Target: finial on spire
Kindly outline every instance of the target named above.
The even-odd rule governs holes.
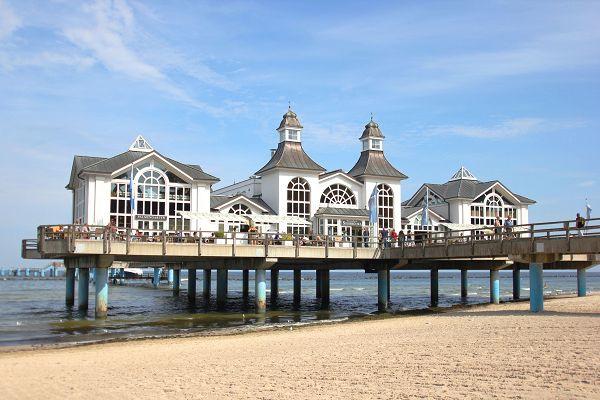
[[[371,112],[370,115],[370,121],[373,121],[373,112]]]
[[[292,101],[288,100],[288,110],[291,110],[291,102]]]

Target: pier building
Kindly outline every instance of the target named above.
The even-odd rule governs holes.
[[[79,279],[77,292],[78,308],[88,309],[90,271],[94,276],[96,317],[107,316],[109,269],[118,269],[116,277],[124,278],[122,263],[164,265],[174,295],[179,297],[182,269],[188,270],[187,297],[193,303],[196,297],[197,270],[203,270],[203,296],[211,298],[211,271],[217,272],[216,301],[222,306],[227,300],[228,270],[243,270],[243,298],[249,298],[249,269],[255,270],[254,302],[258,314],[266,311],[266,270],[270,271],[272,303],[277,301],[279,270],[294,270],[294,305],[300,304],[302,270],[315,270],[317,295],[323,308],[329,307],[330,284],[329,272],[333,269],[362,269],[369,273],[378,273],[378,309],[385,311],[390,298],[390,269],[431,270],[431,305],[436,307],[439,295],[439,269],[461,269],[461,296],[467,297],[468,270],[490,270],[490,302],[500,302],[499,270],[511,269],[513,273],[513,299],[521,297],[520,270],[529,269],[531,311],[543,310],[543,269],[577,269],[578,295],[586,295],[586,269],[600,262],[600,226],[597,219],[588,221],[584,235],[572,220],[530,224],[528,208],[535,201],[511,191],[499,181],[480,181],[463,166],[447,183],[425,184],[409,199],[402,203],[402,183],[407,177],[389,162],[384,153],[384,136],[378,124],[370,119],[359,139],[362,148],[356,164],[346,172],[342,169],[327,171],[307,154],[302,146],[302,126],[296,114],[289,108],[277,129],[280,142],[268,161],[248,179],[213,191],[213,185],[220,180],[197,165],[174,160],[156,151],[142,136],[138,136],[126,152],[110,157],[75,156],[67,189],[73,192],[72,224],[39,225],[36,238],[22,240],[22,256],[29,259],[63,259],[66,270],[66,305],[74,306],[76,269]],[[382,240],[374,234],[364,235],[373,211],[376,231],[385,228],[408,231],[397,240]],[[513,228],[499,231],[490,228],[496,215],[502,218],[512,217],[517,223]],[[161,275],[160,267],[155,267],[153,283],[158,287]]]

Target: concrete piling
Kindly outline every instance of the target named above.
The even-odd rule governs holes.
[[[196,269],[194,268],[188,268],[188,288],[187,293],[188,297],[188,301],[192,303],[195,303],[196,295]]]
[[[108,304],[108,268],[98,268],[97,266],[95,276],[95,318],[104,318],[107,316]]]
[[[203,296],[205,300],[211,299],[210,298],[211,294],[211,270],[209,269],[204,269],[203,272]]]
[[[521,277],[520,270],[518,267],[514,267],[513,270],[512,278],[513,282],[513,300],[519,300],[520,298],[521,286]]]
[[[228,275],[226,269],[217,269],[217,307],[221,307],[225,306],[227,297],[227,287]]]
[[[391,297],[391,270],[389,269],[387,269],[387,301],[389,304]]]
[[[66,284],[66,294],[65,301],[67,306],[71,308],[74,304],[75,294],[75,268],[67,267],[65,272]]]
[[[295,306],[299,305],[301,301],[301,270],[299,269],[294,269],[293,272],[293,302]]]
[[[172,268],[168,268],[167,278],[168,284],[172,285],[171,284],[173,283],[174,275],[174,270]]]
[[[500,300],[500,287],[499,270],[490,270],[490,303],[497,304],[499,304]]]
[[[462,269],[461,272],[461,298],[465,300],[468,296],[468,270],[466,269]]]
[[[155,267],[153,271],[153,285],[156,289],[159,286],[160,282],[160,276],[161,268],[159,268]]]
[[[270,291],[271,298],[271,302],[273,303],[277,302],[279,292],[278,288],[279,278],[279,270],[275,269],[271,269],[270,273],[271,281],[271,288],[270,286],[271,292]]]
[[[321,309],[328,309],[330,304],[330,269],[321,270]]]
[[[266,313],[266,271],[263,269],[255,269],[255,307],[257,313]]]
[[[242,272],[242,296],[244,301],[247,301],[249,297],[249,270],[245,268]]]
[[[173,275],[173,280],[172,284],[173,296],[179,296],[180,292],[180,286],[181,280],[180,273],[180,269],[172,269]]]
[[[430,302],[431,307],[437,307],[439,299],[439,273],[438,269],[432,269],[430,273]]]
[[[530,263],[529,269],[530,289],[530,312],[539,312],[543,311],[543,289],[544,285],[543,280],[543,264],[539,263]]]
[[[577,293],[579,297],[582,297],[586,296],[587,292],[586,283],[586,270],[585,268],[581,268],[577,270]]]
[[[389,285],[388,276],[388,269],[378,270],[378,309],[381,313],[387,311],[388,305],[388,283]]]
[[[316,293],[316,297],[317,299],[321,298],[322,290],[322,277],[321,270],[316,270],[315,273],[315,277]]]
[[[78,304],[78,310],[87,310],[89,305],[89,268],[79,268],[78,293],[77,292]]]

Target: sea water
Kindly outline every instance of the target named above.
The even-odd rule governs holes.
[[[250,272],[250,297],[246,302],[242,297],[242,272],[230,270],[227,303],[224,309],[217,309],[215,294],[216,282],[213,277],[211,298],[205,302],[200,289],[194,305],[187,300],[187,271],[182,271],[181,295],[174,297],[168,284],[164,280],[157,289],[148,281],[126,280],[124,285],[110,285],[108,318],[102,320],[94,320],[94,286],[90,284],[90,308],[86,313],[65,305],[65,279],[0,278],[0,346],[48,344],[63,344],[196,334],[219,334],[270,327],[343,320],[350,318],[366,318],[377,313],[377,274],[369,274],[362,271],[330,271],[331,298],[329,310],[320,310],[320,301],[316,298],[315,271],[302,271],[302,302],[296,310],[293,305],[293,275],[291,271],[281,271],[279,277],[279,299],[271,305],[269,293],[270,280],[267,273],[267,289],[268,311],[264,316],[253,313],[253,271]],[[429,306],[429,271],[391,271],[391,298],[388,311],[393,314],[410,314],[418,310],[427,310]],[[485,303],[489,301],[489,273],[484,271],[469,271],[468,299],[464,302],[460,296],[460,271],[439,271],[439,307],[448,307],[460,304]],[[576,293],[576,271],[544,271],[545,291],[546,296]],[[510,271],[500,271],[501,300],[512,299],[512,275]],[[600,291],[600,272],[588,271],[587,276],[587,288],[589,292]],[[521,298],[529,297],[528,271],[521,271]],[[196,288],[202,288],[201,275]]]

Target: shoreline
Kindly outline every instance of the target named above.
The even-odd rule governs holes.
[[[264,325],[248,325],[240,327],[226,328],[213,331],[203,331],[187,333],[173,333],[161,335],[151,335],[131,338],[121,337],[88,341],[78,341],[58,343],[28,344],[12,346],[0,346],[0,355],[8,353],[31,352],[50,350],[57,350],[93,346],[99,346],[117,343],[129,343],[145,341],[157,341],[171,339],[200,338],[209,337],[223,337],[252,334],[291,329],[303,329],[329,325],[346,324],[389,319],[411,318],[429,315],[449,313],[492,306],[487,302],[472,304],[457,304],[447,307],[440,307],[413,309],[392,313],[377,313],[351,316],[337,319],[320,320],[303,322],[286,322]],[[545,302],[560,299],[577,297],[576,294],[559,294],[545,297]],[[527,299],[501,301],[499,305],[529,302]],[[600,292],[591,292],[586,297],[600,296]]]
[[[583,297],[564,297],[547,300],[545,312],[531,315],[527,301],[489,304],[408,317],[375,318],[321,326],[311,325],[297,329],[273,329],[237,335],[172,338],[123,342],[34,351],[0,353],[0,374],[3,378],[3,394],[6,399],[33,398],[57,399],[70,398],[132,399],[137,398],[214,398],[307,399],[330,398],[362,399],[379,398],[489,398],[491,393],[500,398],[600,398],[600,334],[600,295]]]

